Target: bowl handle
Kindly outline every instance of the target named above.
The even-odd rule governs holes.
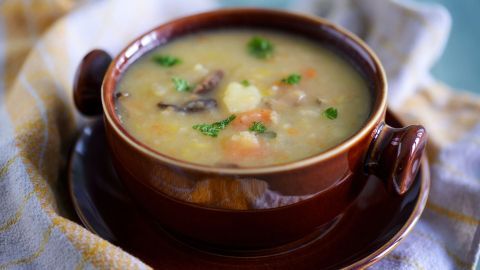
[[[366,162],[366,167],[368,172],[373,174],[384,180],[388,191],[401,195],[408,191],[416,176],[420,166],[421,160],[427,141],[427,134],[425,128],[420,125],[413,125],[402,128],[394,128],[382,122],[375,131],[373,140],[370,147]]]
[[[76,71],[73,88],[73,96],[75,105],[78,111],[85,115],[90,116],[100,115],[103,111],[101,97],[101,89],[104,76],[109,66],[112,61],[112,57],[106,52],[102,50],[96,49],[85,55]]]

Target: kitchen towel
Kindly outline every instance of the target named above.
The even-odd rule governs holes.
[[[3,0],[0,5],[0,269],[142,269],[150,267],[118,248],[96,236],[69,219],[73,215],[67,207],[65,180],[59,172],[65,165],[69,147],[84,119],[76,113],[71,100],[71,88],[75,70],[82,56],[93,48],[103,48],[115,55],[132,38],[161,23],[177,17],[218,7],[217,2],[205,0],[188,1],[146,0],[139,1],[109,0],[97,1],[49,0]],[[450,20],[447,12],[439,6],[400,1],[370,0],[305,1],[294,2],[293,8],[326,17],[350,29],[366,40],[379,55],[386,68],[390,86],[390,105],[408,121],[423,123],[430,132],[429,155],[432,166],[432,191],[425,213],[413,231],[395,251],[372,268],[384,269],[471,269],[478,258],[480,235],[480,170],[480,102],[478,97],[452,90],[429,75],[429,68],[441,54],[448,35]]]

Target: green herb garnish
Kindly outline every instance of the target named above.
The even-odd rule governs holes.
[[[261,122],[253,122],[251,126],[249,127],[249,131],[252,131],[258,133],[264,133],[266,130],[267,129],[265,125]]]
[[[332,120],[337,118],[338,114],[338,112],[336,108],[330,107],[326,109],[323,113],[327,118]]]
[[[252,122],[252,124],[249,128],[249,131],[255,132],[257,134],[264,136],[264,137],[272,139],[272,138],[276,138],[277,134],[276,132],[272,131],[267,131],[267,129],[265,125],[261,122]]]
[[[249,53],[253,56],[260,59],[264,59],[269,58],[273,55],[274,47],[272,43],[266,39],[256,36],[251,39],[247,44]]]
[[[189,84],[187,80],[178,77],[174,77],[173,76],[172,81],[176,90],[180,92],[186,92],[191,91],[193,87]]]
[[[241,81],[241,84],[245,87],[246,87],[250,86],[250,82],[248,80],[245,80]]]
[[[221,121],[210,124],[202,124],[194,125],[193,128],[201,132],[202,134],[213,137],[217,137],[220,131],[226,128],[236,117],[236,115],[230,115],[228,118]]]
[[[165,55],[154,55],[152,58],[153,61],[158,64],[165,67],[171,67],[173,66],[181,63],[181,60],[178,58],[173,56]]]
[[[282,79],[281,82],[286,83],[291,85],[299,83],[302,77],[298,74],[291,74],[287,77]]]

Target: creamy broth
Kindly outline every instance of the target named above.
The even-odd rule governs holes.
[[[198,33],[179,38],[143,56],[129,67],[119,83],[116,94],[117,112],[126,130],[140,141],[159,152],[174,158],[204,165],[245,167],[274,165],[298,160],[315,155],[341,143],[358,131],[366,121],[371,111],[371,96],[366,82],[351,64],[331,50],[301,37],[275,32],[246,30],[223,30]]]

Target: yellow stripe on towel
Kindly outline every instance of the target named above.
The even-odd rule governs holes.
[[[427,203],[427,208],[433,212],[447,217],[454,220],[459,221],[472,226],[477,226],[480,224],[480,220],[478,220],[473,217],[456,212],[430,202]]]
[[[7,173],[7,172],[10,167],[18,156],[19,155],[16,155],[7,160],[7,161],[0,169],[0,182],[4,179],[6,179],[2,177]]]

